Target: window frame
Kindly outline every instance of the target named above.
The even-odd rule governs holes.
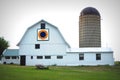
[[[45,56],[45,59],[51,59],[51,56]]]
[[[17,56],[12,56],[12,59],[17,59]]]
[[[84,60],[84,53],[80,53],[79,56],[79,60]]]
[[[35,58],[39,59],[43,59],[43,56],[38,56]]]
[[[33,56],[31,56],[31,59],[33,59]]]
[[[41,25],[41,29],[45,29],[46,24],[43,22],[39,25]]]
[[[10,59],[10,56],[5,56],[5,59]]]
[[[35,49],[40,49],[40,44],[35,44]]]
[[[63,56],[59,56],[61,55],[57,56],[57,59],[63,59]]]
[[[98,53],[96,55],[96,60],[101,60],[101,55],[102,54]]]

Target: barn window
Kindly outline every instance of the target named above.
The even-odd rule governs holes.
[[[63,56],[57,56],[57,59],[63,59]]]
[[[17,56],[12,56],[12,59],[17,59]]]
[[[101,60],[101,54],[96,54],[96,60]]]
[[[31,56],[31,59],[33,59],[33,56]]]
[[[79,60],[84,60],[84,54],[79,54]]]
[[[10,56],[5,56],[5,59],[10,59]]]
[[[45,23],[43,21],[41,24],[41,29],[45,29]]]
[[[35,44],[35,49],[40,49],[40,44]]]
[[[37,56],[37,59],[43,59],[43,56]]]
[[[51,59],[51,56],[45,56],[45,59]]]

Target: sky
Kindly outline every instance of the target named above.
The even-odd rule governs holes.
[[[43,19],[52,24],[58,27],[66,41],[69,43],[72,48],[78,48],[79,44],[79,30],[78,32],[79,26],[79,17],[80,13],[84,8],[89,7],[93,7],[97,9],[100,13],[101,17],[101,33],[102,47],[111,47],[114,52],[114,57],[116,61],[120,60],[120,36],[120,12],[120,5],[119,7],[120,0],[0,0],[0,37],[4,37],[8,42],[9,40],[10,48],[9,46],[10,49],[19,48],[16,46],[24,34],[28,27],[29,27],[42,19]]]

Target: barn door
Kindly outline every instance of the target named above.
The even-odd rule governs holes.
[[[25,66],[26,64],[25,65],[26,61],[26,57],[27,56],[23,55],[21,56],[20,57],[20,65]]]

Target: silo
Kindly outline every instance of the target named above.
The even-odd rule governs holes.
[[[80,48],[85,47],[101,47],[101,27],[100,22],[101,24],[100,19],[100,14],[95,8],[91,7],[86,7],[88,8],[83,9],[80,14],[79,19],[79,46]]]

